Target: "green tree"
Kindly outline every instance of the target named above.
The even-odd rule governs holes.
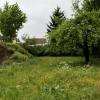
[[[70,20],[70,19],[64,22],[55,30],[51,32],[52,36],[51,34],[52,39],[55,34],[55,41],[56,41],[55,45],[51,44],[50,43],[50,47],[55,51],[53,52],[57,52],[58,50],[58,54],[72,54],[77,51],[78,47],[77,44],[78,46],[79,41],[76,40],[79,40],[78,33],[78,31],[76,29],[75,24],[74,24],[72,19]]]
[[[77,25],[76,28],[77,29],[79,34],[78,33],[80,41],[83,51],[83,52],[85,59],[85,63],[88,64],[90,60],[89,59],[90,51],[93,45],[94,46],[95,46],[100,38],[99,39],[100,35],[100,28],[99,30],[100,24],[100,18],[99,20],[100,16],[100,12],[96,12],[95,11],[91,12],[85,12],[77,16],[76,15],[75,21],[75,25]]]
[[[17,34],[17,33],[19,30],[20,29],[23,27],[23,23],[27,22],[26,21],[26,17],[25,13],[22,12],[19,7],[17,3],[12,5],[10,5],[6,2],[5,6],[0,11],[0,30],[3,35],[3,37],[4,41],[8,41],[11,42],[16,38]]]
[[[85,62],[88,63],[89,63],[89,55],[91,51],[90,52],[90,48],[92,48],[96,46],[97,44],[97,40],[98,42],[100,38],[99,37],[100,33],[99,30],[100,32],[99,26],[100,28],[100,19],[99,21],[100,15],[100,1],[98,0],[84,0],[82,4],[82,7],[79,7],[79,4],[80,2],[76,0],[75,5],[74,7],[76,11],[75,12],[75,24],[79,27],[75,29],[80,30],[79,33],[82,38],[80,39],[84,42],[80,42],[82,43],[83,52],[85,57]]]
[[[63,11],[61,11],[60,7],[57,7],[54,11],[52,15],[51,17],[50,15],[51,21],[52,22],[49,22],[48,26],[47,24],[48,29],[47,27],[47,32],[52,32],[52,30],[54,30],[66,19]]]
[[[69,51],[77,51],[77,49],[81,49],[83,50],[83,54],[85,58],[85,64],[88,64],[90,60],[89,61],[89,56],[91,51],[91,47],[96,45],[97,44],[99,39],[100,39],[100,18],[99,20],[100,16],[100,12],[84,12],[72,19],[70,19],[67,21],[61,24],[57,29],[51,33],[56,35],[56,43],[55,47],[52,48],[58,47],[59,49],[60,47],[61,52],[66,51],[64,50]]]
[[[64,48],[67,48],[67,50],[69,49],[70,51],[77,48],[81,48],[83,50],[83,54],[85,58],[85,62],[87,65],[90,61],[90,59],[89,58],[92,46],[95,46],[98,42],[98,41],[100,38],[100,12],[99,10],[87,11],[88,10],[79,9],[78,5],[74,6],[76,7],[76,11],[74,17],[70,19],[66,22],[65,22],[59,26],[56,30],[52,32],[52,37],[55,34],[56,45],[62,49],[63,52]]]
[[[52,22],[49,22],[48,26],[47,24],[48,29],[47,27],[48,40],[49,46],[48,47],[50,48],[48,48],[51,53],[55,54],[56,51],[56,54],[59,54],[59,49],[56,45],[56,38],[55,40],[56,36],[53,32],[55,30],[59,27],[60,24],[66,20],[65,16],[63,11],[61,11],[60,7],[57,7],[54,11],[52,15],[51,17],[50,15],[51,21]],[[53,34],[52,35],[52,33],[53,33]]]
[[[100,10],[100,0],[84,0],[83,3],[83,9],[89,11],[96,10]]]

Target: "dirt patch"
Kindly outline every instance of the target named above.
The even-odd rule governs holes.
[[[7,49],[8,48],[2,45],[0,45],[0,64],[4,63],[2,62],[5,61],[13,52],[12,51]]]

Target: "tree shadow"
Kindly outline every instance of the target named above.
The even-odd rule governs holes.
[[[85,63],[84,65],[84,61],[79,61],[79,62],[67,63],[73,67],[84,67]]]
[[[98,57],[91,57],[91,64],[96,67],[100,67],[100,58]]]

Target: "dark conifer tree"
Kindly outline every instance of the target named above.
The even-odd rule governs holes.
[[[50,23],[46,26],[48,27],[47,30],[47,34],[49,32],[53,32],[51,31],[55,29],[66,19],[63,11],[61,11],[60,7],[57,7],[54,11],[52,15],[51,17],[50,15],[51,21],[52,22],[48,22]]]

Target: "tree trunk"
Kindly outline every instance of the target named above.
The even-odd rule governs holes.
[[[90,62],[89,57],[89,51],[88,47],[85,48],[84,46],[84,54],[85,60],[85,64],[89,64],[89,60]]]
[[[89,57],[89,53],[90,53],[88,45],[87,36],[86,36],[83,46],[83,51],[85,59],[85,64],[89,64],[90,60]]]

